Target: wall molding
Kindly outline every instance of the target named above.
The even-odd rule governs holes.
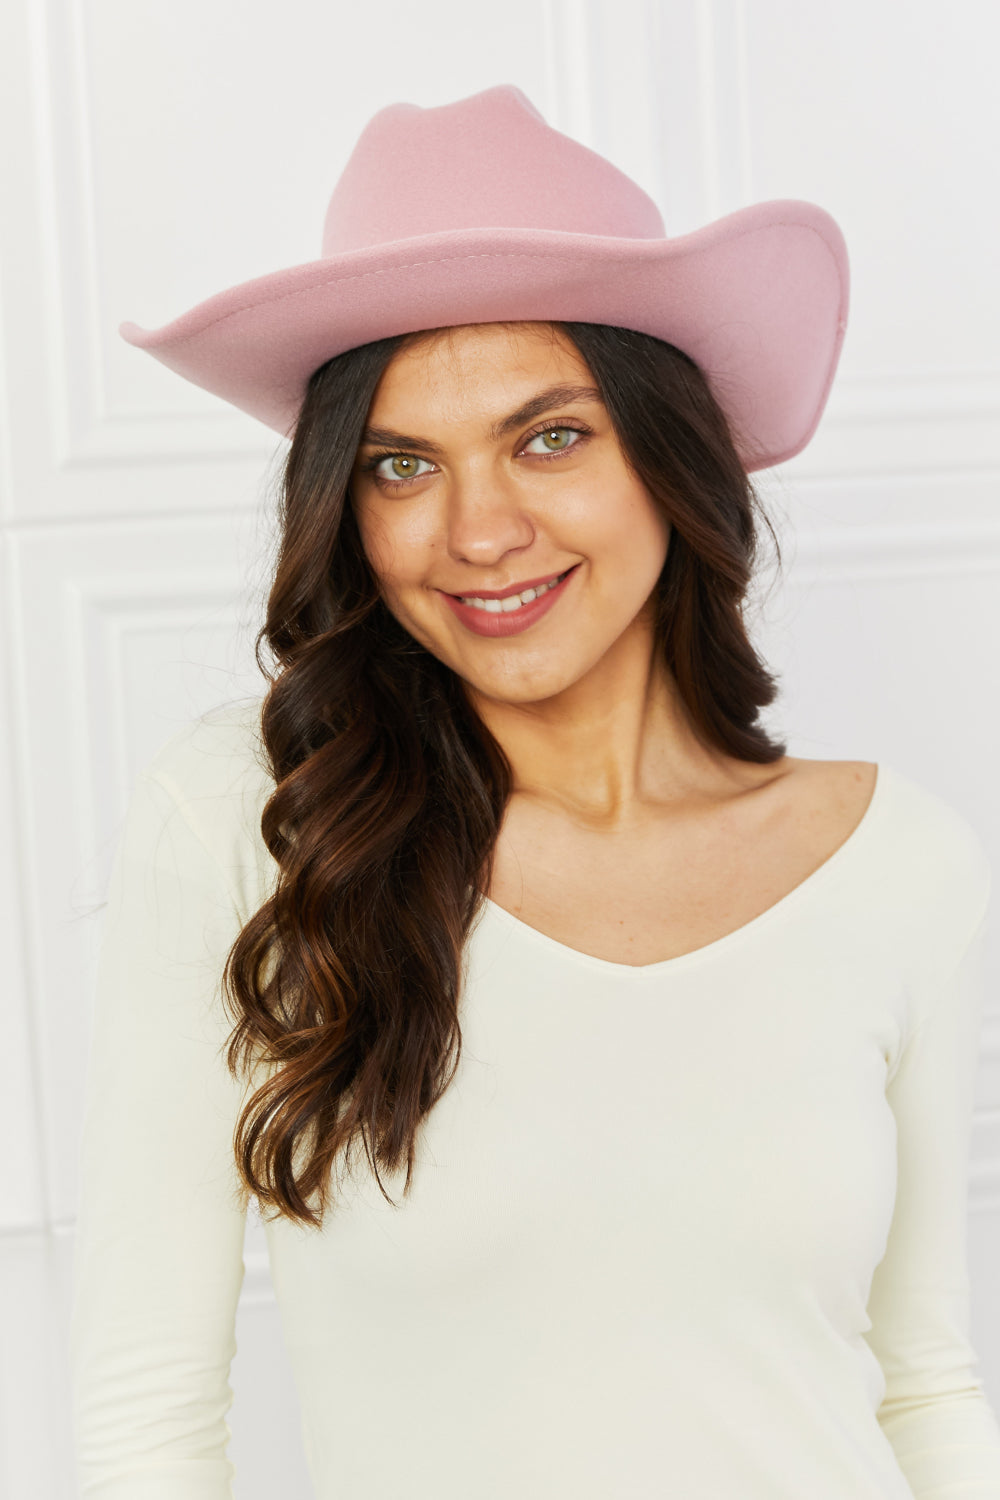
[[[798,528],[785,554],[792,565],[791,581],[795,584],[882,582],[988,574],[1000,571],[1000,516],[996,521],[874,524],[861,526]]]

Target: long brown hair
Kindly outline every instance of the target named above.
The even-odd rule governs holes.
[[[240,1178],[262,1209],[320,1228],[328,1206],[331,1169],[339,1159],[348,1169],[359,1139],[383,1195],[392,1204],[379,1172],[406,1169],[403,1197],[409,1192],[419,1125],[450,1083],[462,1053],[458,1009],[463,944],[491,876],[493,852],[513,780],[504,752],[472,708],[457,675],[415,641],[387,610],[363,550],[350,502],[349,480],[375,387],[395,352],[415,335],[400,335],[351,349],[317,369],[310,381],[282,475],[278,556],[255,655],[270,685],[261,709],[261,736],[275,787],[261,813],[261,835],[280,870],[273,894],[242,928],[226,960],[222,989],[235,1023],[225,1057],[233,1075],[262,1060],[269,1074],[244,1106],[233,1141]],[[698,737],[744,762],[772,763],[786,752],[757,721],[778,688],[748,639],[742,611],[758,551],[757,514],[776,537],[740,460],[727,421],[697,365],[683,352],[650,335],[606,325],[557,323],[590,368],[627,459],[671,524],[671,541],[657,588],[656,640]],[[260,659],[264,639],[279,667],[270,671]]]

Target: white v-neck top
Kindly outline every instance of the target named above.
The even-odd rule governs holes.
[[[939,796],[882,763],[866,815],[825,864],[764,914],[695,952],[636,968],[576,952],[485,901],[466,946],[459,1071],[423,1125],[410,1195],[390,1176],[391,1207],[367,1172],[364,1151],[321,1232],[280,1220],[266,1227],[272,1276],[302,1409],[304,1449],[320,1500],[1000,1500],[1000,1426],[985,1396],[970,1335],[966,1235],[967,1162],[981,1022],[991,868],[977,831]],[[244,1229],[231,1141],[243,1094],[220,1055],[231,1026],[218,994],[223,962],[239,929],[271,893],[277,869],[260,836],[259,815],[272,786],[255,755],[258,703],[219,709],[176,734],[138,776],[115,859],[103,929],[83,1132],[72,1329],[72,1383],[78,1464],[83,1500],[229,1500],[242,1489],[226,1450]]]

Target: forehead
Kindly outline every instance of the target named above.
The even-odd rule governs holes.
[[[411,335],[390,361],[378,384],[369,410],[372,422],[398,420],[407,412],[429,418],[433,415],[459,420],[503,411],[541,387],[561,380],[591,383],[591,372],[574,345],[562,331],[546,323],[523,322],[464,325]]]

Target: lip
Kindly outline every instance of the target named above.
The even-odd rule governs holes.
[[[487,613],[473,606],[461,603],[457,596],[442,592],[448,606],[461,623],[477,635],[488,637],[505,637],[523,632],[548,613],[570,584],[579,566],[575,564],[567,573],[561,582],[518,610],[507,613]],[[503,593],[486,591],[466,596],[480,598],[505,598],[558,577],[559,573],[538,579],[535,583],[525,582]]]
[[[537,587],[551,582],[566,570],[558,570],[554,573],[534,578],[520,582],[501,591],[493,591],[482,589],[467,589],[463,597],[455,593],[448,596],[453,598],[472,597],[487,599],[500,599],[507,598],[533,587]]]

